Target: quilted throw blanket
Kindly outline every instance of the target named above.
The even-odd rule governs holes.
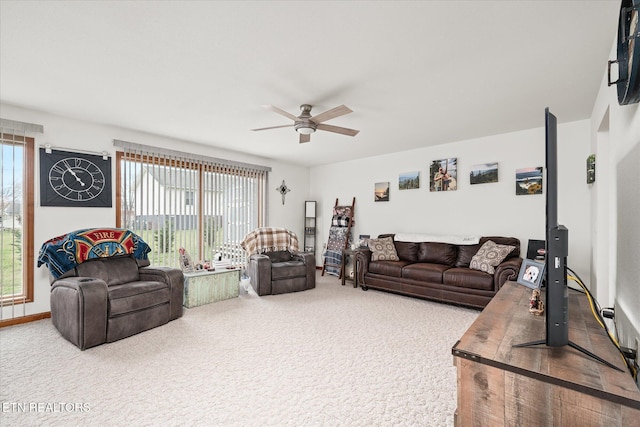
[[[57,279],[62,275],[88,259],[129,254],[133,254],[136,259],[146,260],[151,249],[141,237],[126,229],[104,228],[92,228],[73,231],[64,235],[52,238],[43,244],[40,250],[37,264],[39,268],[43,264],[48,267],[53,277]]]
[[[325,257],[325,271],[326,273],[338,276],[340,273],[340,268],[342,260],[342,250],[338,251],[328,250],[322,255]]]
[[[329,231],[329,238],[327,246],[327,250],[341,251],[345,249],[345,242],[347,247],[351,244],[351,235],[346,227],[332,226]]]
[[[249,256],[256,253],[261,253],[287,250],[291,252],[296,252],[299,250],[297,234],[284,228],[272,227],[262,227],[250,232],[245,238],[241,244],[242,248],[246,251]]]
[[[353,214],[351,206],[337,206],[333,208],[333,216],[341,216],[346,217],[353,218]]]

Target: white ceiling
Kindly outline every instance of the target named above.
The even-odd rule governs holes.
[[[619,1],[268,1],[85,1],[0,1],[0,101],[94,122],[119,126],[310,166],[544,126],[544,109],[548,105],[561,122],[589,119],[616,35]],[[344,103],[355,112],[326,123],[361,130],[355,138],[322,131],[313,134],[310,143],[300,144],[292,127],[252,133],[252,128],[291,124],[291,120],[260,107],[271,103],[297,116],[302,103],[312,104],[316,114]]]

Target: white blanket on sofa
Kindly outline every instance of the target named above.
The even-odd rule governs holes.
[[[414,233],[396,233],[394,239],[395,241],[408,242],[432,242],[447,243],[459,245],[469,245],[478,244],[480,240],[480,236],[466,236],[444,235],[434,235]]]

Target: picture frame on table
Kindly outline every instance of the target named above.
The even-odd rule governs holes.
[[[368,248],[368,242],[370,239],[370,235],[361,235],[363,234],[359,235],[358,244],[359,248]]]
[[[195,266],[188,252],[182,247],[179,248],[180,262],[180,266],[184,274],[185,273],[193,273],[195,270]]]
[[[521,266],[517,280],[517,283],[522,285],[531,289],[540,289],[542,281],[544,277],[544,273],[546,265],[541,262],[529,259],[524,259]]]

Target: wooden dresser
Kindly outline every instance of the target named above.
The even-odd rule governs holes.
[[[640,393],[626,367],[622,357],[593,316],[586,296],[578,291],[569,290],[569,340],[624,370],[619,372],[570,347],[553,348],[543,345],[513,349],[512,345],[545,339],[545,316],[535,316],[528,312],[531,290],[514,282],[507,282],[453,348],[454,364],[457,369],[457,408],[455,418],[456,426],[618,426],[624,427],[640,425]]]

